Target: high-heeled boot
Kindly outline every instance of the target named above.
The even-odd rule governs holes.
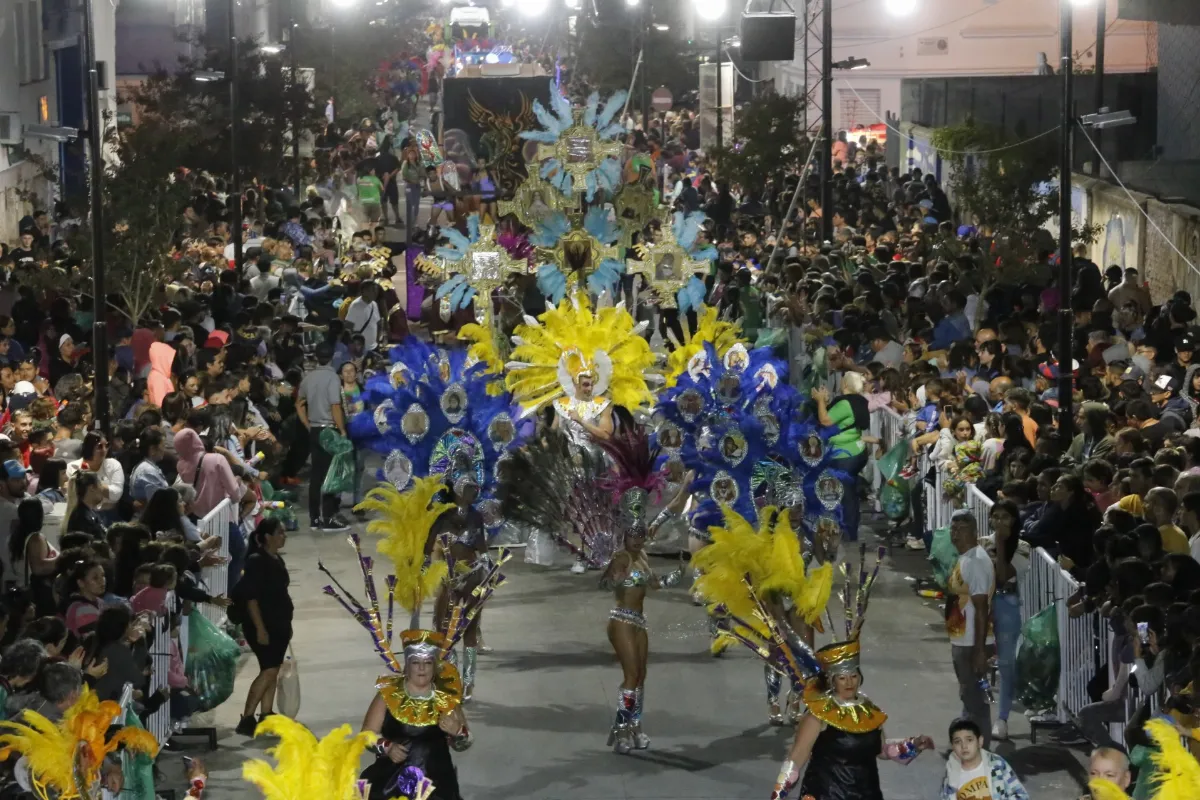
[[[644,704],[644,687],[638,687],[635,691],[635,706],[633,714],[632,729],[633,748],[641,750],[648,749],[650,745],[650,737],[643,732],[642,727],[642,719]]]
[[[631,689],[620,689],[616,717],[606,744],[613,747],[614,752],[621,754],[628,754],[633,748],[632,726],[634,711],[636,704],[636,691]]]
[[[798,723],[805,713],[805,708],[802,701],[802,691],[793,685],[791,688],[787,706],[787,716],[793,724]]]
[[[770,666],[764,666],[764,674],[768,703],[768,717],[770,725],[783,725],[785,718],[781,710],[779,701],[782,685],[782,675]]]
[[[463,692],[463,698],[464,702],[472,700],[475,679],[477,659],[477,647],[464,646],[464,652],[462,672]]]

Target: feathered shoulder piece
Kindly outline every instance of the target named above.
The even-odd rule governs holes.
[[[349,724],[338,727],[320,740],[305,726],[279,714],[265,718],[256,728],[255,737],[269,735],[278,738],[278,743],[266,751],[267,756],[275,761],[274,765],[263,759],[246,760],[242,769],[243,778],[258,788],[265,800],[309,800],[316,797],[331,800],[361,800],[366,797],[357,779],[361,755],[379,739],[376,734],[369,732],[353,734]]]
[[[660,492],[666,482],[663,473],[658,467],[660,448],[651,446],[650,438],[643,425],[616,425],[610,438],[597,441],[597,445],[608,455],[613,465],[613,472],[604,482],[604,487],[616,495],[633,488],[643,489],[649,492]]]
[[[514,332],[512,359],[507,365],[506,385],[527,415],[560,398],[574,398],[576,380],[586,373],[593,380],[593,398],[609,398],[614,404],[631,410],[652,403],[653,397],[647,380],[662,380],[652,371],[656,358],[642,334],[647,323],[636,323],[623,304],[593,312],[586,295],[576,293],[545,312],[537,319],[527,316]]]
[[[1155,719],[1146,723],[1145,731],[1157,746],[1157,751],[1151,756],[1155,768],[1153,800],[1193,800],[1200,797],[1200,765],[1183,744],[1175,727],[1167,720]]]
[[[37,794],[40,799],[72,800],[92,797],[105,757],[123,747],[131,751],[154,756],[159,748],[153,735],[142,728],[122,727],[112,738],[106,738],[109,728],[122,712],[120,704],[112,701],[101,702],[91,689],[85,685],[78,700],[66,712],[58,724],[35,712],[26,710],[19,719],[0,722],[0,760],[7,760],[15,755],[25,758]]]

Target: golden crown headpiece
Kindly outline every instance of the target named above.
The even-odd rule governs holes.
[[[407,630],[400,633],[400,637],[405,661],[412,660],[422,660],[435,661],[439,659],[446,643],[446,637],[439,632],[427,630]]]

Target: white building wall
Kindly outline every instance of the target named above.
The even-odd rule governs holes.
[[[867,109],[883,117],[900,114],[900,79],[907,78],[1035,74],[1040,52],[1046,54],[1048,63],[1057,70],[1060,53],[1059,6],[1055,0],[916,0],[918,11],[904,18],[889,15],[890,0],[860,0],[853,2],[834,1],[833,61],[864,57],[872,63],[867,69],[835,73],[833,115],[835,128],[843,129],[851,122],[879,122]],[[1157,64],[1155,24],[1116,19],[1118,0],[1106,0],[1109,24],[1106,37],[1106,72],[1144,72]],[[1083,69],[1093,68],[1096,33],[1095,6],[1075,8],[1074,17],[1074,51],[1081,56],[1078,63]],[[776,79],[776,88],[783,92],[804,93],[804,67],[800,41],[794,61],[767,64],[763,73]],[[870,119],[847,119],[854,111],[855,91],[868,102],[857,113]],[[797,39],[803,40],[803,13],[799,11]]]

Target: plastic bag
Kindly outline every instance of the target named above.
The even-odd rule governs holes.
[[[189,614],[189,632],[186,674],[189,682],[195,689],[200,711],[210,710],[224,702],[232,695],[240,651],[236,642],[207,619],[196,609]]]
[[[900,477],[886,480],[880,491],[880,505],[886,517],[891,520],[896,521],[902,520],[908,516],[910,488],[908,481]]]
[[[332,428],[326,428],[321,432],[319,442],[321,447],[333,457],[321,488],[323,494],[337,494],[353,491],[354,483],[355,461],[353,443]]]
[[[911,441],[907,438],[903,438],[893,446],[882,458],[878,459],[876,465],[884,481],[890,481],[898,477],[902,469],[908,461],[911,454]]]
[[[155,800],[154,771],[154,759],[149,755],[121,749],[121,762],[123,778],[123,787],[120,797],[124,800]],[[131,708],[125,712],[124,726],[132,728],[144,728],[136,714]]]
[[[1017,697],[1025,708],[1037,710],[1055,707],[1060,675],[1060,645],[1056,605],[1051,605],[1029,619],[1022,627],[1021,640],[1016,659],[1017,675]]]
[[[285,716],[294,719],[298,716],[301,704],[300,680],[298,664],[290,644],[286,658],[278,671],[276,694],[276,702],[279,712]]]
[[[945,589],[958,558],[959,554],[951,539],[949,526],[934,530],[929,550],[928,559],[932,566],[935,581],[938,587]]]

